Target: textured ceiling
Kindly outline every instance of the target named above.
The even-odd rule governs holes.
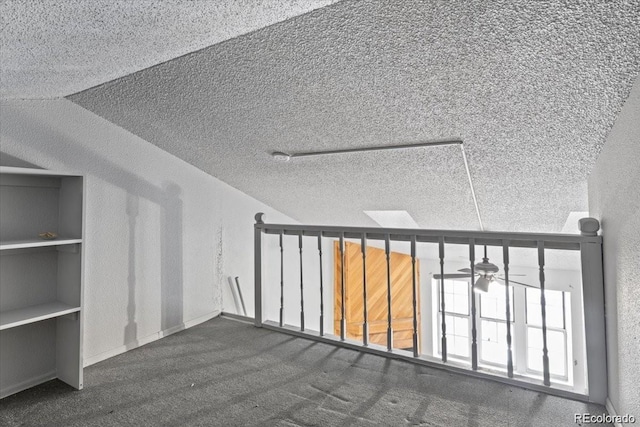
[[[331,3],[336,0],[232,0],[198,1],[174,0],[77,0],[71,1],[49,0],[1,0],[0,26],[2,35],[0,94],[5,98],[51,98],[65,96],[174,58],[292,17]]]
[[[587,211],[586,179],[640,68],[640,1],[532,2],[528,0],[492,2],[398,1],[343,1],[227,41],[71,96],[73,101],[302,222],[376,225],[362,210],[405,210],[424,228],[478,228],[459,148],[449,147],[293,159],[290,163],[275,162],[268,153],[275,151],[291,152],[406,143],[454,137],[464,140],[483,221],[490,230],[560,231],[571,211]]]

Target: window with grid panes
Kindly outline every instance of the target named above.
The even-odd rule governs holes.
[[[568,369],[566,360],[567,356],[566,312],[565,305],[567,297],[566,292],[554,290],[545,290],[545,301],[547,340],[547,345],[549,361],[549,370],[551,375],[562,378],[566,378]],[[541,289],[526,288],[526,326],[527,348],[527,369],[537,373],[543,373],[543,337],[541,307]]]
[[[480,293],[480,304],[479,353],[480,362],[507,367],[507,343],[506,298],[505,287],[496,284],[492,284],[486,293]],[[510,285],[509,289],[510,317],[510,328],[512,340],[512,352],[514,362],[515,360],[515,350],[513,344],[515,340],[515,329],[514,325],[515,315],[515,309],[513,293],[513,289]]]
[[[446,324],[447,350],[448,355],[466,359],[470,357],[470,340],[469,336],[470,320],[470,310],[469,303],[470,299],[469,285],[469,281],[449,280],[444,280],[445,320]],[[439,315],[438,324],[439,336],[443,333],[441,329],[442,309],[440,302],[438,300],[438,311]],[[443,350],[439,347],[440,355]]]

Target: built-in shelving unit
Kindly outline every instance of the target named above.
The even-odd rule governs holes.
[[[83,243],[83,212],[84,188],[82,176],[37,169],[0,167],[0,399],[50,379],[57,378],[80,390],[83,386],[82,357]],[[38,234],[44,232],[56,233],[58,237],[52,240],[42,240]]]

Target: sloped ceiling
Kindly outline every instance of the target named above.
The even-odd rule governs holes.
[[[479,228],[460,151],[457,146],[295,159],[288,163],[275,162],[269,154],[274,151],[296,152],[410,143],[445,138],[462,138],[486,230],[560,231],[571,211],[587,211],[586,180],[620,108],[627,97],[640,68],[640,1],[584,2],[531,2],[527,0],[495,2],[405,1],[399,2],[345,0],[203,49],[76,94],[69,99],[302,222],[374,225],[364,210],[407,210],[422,228]]]
[[[337,0],[225,0],[203,1],[167,0],[1,0],[0,26],[2,36],[0,92],[3,98],[54,98],[69,95],[157,64],[332,3]]]

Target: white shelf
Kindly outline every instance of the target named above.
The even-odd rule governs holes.
[[[43,247],[54,246],[58,246],[82,243],[82,239],[64,238],[56,238],[58,239],[48,240],[36,239],[8,241],[0,242],[0,250],[18,249],[29,248]]]
[[[0,167],[0,237],[0,267],[2,274],[0,293],[4,309],[0,311],[0,397],[1,398],[55,377],[78,389],[83,387],[82,335],[83,256],[84,202],[85,198],[84,179],[81,175],[38,169]],[[58,233],[57,239],[43,240],[37,234],[46,231]]]
[[[23,308],[4,312],[0,312],[0,330],[16,327],[48,319],[53,318],[80,311],[80,307],[74,307],[70,305],[59,302],[52,302]]]

